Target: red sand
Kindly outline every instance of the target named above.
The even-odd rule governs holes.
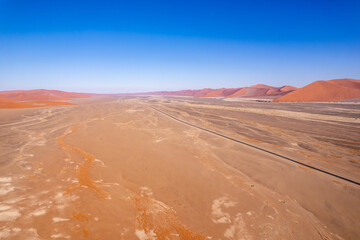
[[[286,86],[283,87],[279,90],[283,92],[293,91],[297,89],[296,87],[286,85]]]
[[[20,93],[22,92],[16,93],[18,92],[14,93],[2,93],[0,96],[10,102],[27,101],[32,101],[41,100],[45,101],[54,100],[71,100],[68,98],[52,95],[46,94],[40,94],[24,92]]]
[[[48,106],[69,105],[73,105],[72,103],[64,102],[56,102],[53,100],[71,100],[71,98],[84,98],[90,96],[86,94],[67,92],[55,90],[50,90],[39,89],[35,90],[26,90],[6,91],[0,92],[0,108],[21,108],[44,107]]]
[[[192,96],[203,97],[225,97],[229,98],[236,97],[258,97],[277,96],[281,96],[296,89],[296,88],[291,86],[275,87],[269,86],[262,84],[258,84],[250,87],[238,88],[233,88],[209,89],[197,90],[200,92],[198,92]]]
[[[239,97],[244,95],[245,93],[246,95],[246,88],[240,88],[239,90],[232,94],[228,96],[226,96],[230,98],[235,97]]]
[[[237,88],[224,88],[216,89],[206,88],[198,90],[191,90],[169,91],[147,92],[140,93],[120,94],[116,95],[150,95],[171,96],[182,96],[205,97],[224,97],[228,98],[237,97],[266,97],[281,96],[297,89],[298,88],[290,86],[274,87],[260,84],[251,87]]]
[[[360,98],[360,80],[350,79],[334,79],[336,80],[322,81],[316,81],[306,86],[276,99],[275,102],[333,102],[350,99],[356,98]]]
[[[205,97],[224,97],[228,98],[237,97],[260,97],[277,96],[281,96],[297,89],[296,87],[288,86],[279,87],[275,87],[259,84],[251,87],[237,88],[224,88],[216,89],[206,88],[198,90],[192,90],[170,91],[164,91],[143,93],[125,94],[126,95],[152,95],[173,96],[182,96]]]
[[[297,89],[296,87],[291,86],[275,87],[269,86],[262,84],[258,84],[250,87],[245,87],[240,89],[236,92],[231,95],[226,96],[230,98],[235,97],[264,97],[277,96],[281,96]]]
[[[78,93],[72,92],[68,92],[56,90],[36,89],[34,90],[22,90],[8,91],[4,91],[0,92],[1,95],[0,96],[5,96],[2,94],[10,94],[8,95],[12,97],[17,95],[15,94],[25,94],[25,96],[42,96],[42,95],[55,97],[62,98],[62,100],[67,100],[71,98],[85,98],[89,97],[89,94]],[[30,99],[33,100],[35,99]],[[46,99],[49,100],[51,99]]]

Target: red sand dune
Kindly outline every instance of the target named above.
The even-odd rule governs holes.
[[[360,98],[360,80],[350,79],[334,79],[336,80],[320,81],[316,81],[302,88],[296,90],[290,93],[276,99],[275,102],[333,102],[350,99],[356,98]]]
[[[238,97],[272,97],[281,96],[286,94],[298,88],[290,86],[274,87],[260,84],[249,87],[237,88],[224,88],[216,89],[206,88],[198,90],[192,90],[170,91],[163,91],[142,93],[126,94],[121,95],[152,95],[173,96],[182,96],[205,97],[223,97],[227,98]]]
[[[293,91],[297,89],[296,87],[285,85],[287,86],[282,87],[280,90],[280,91],[285,92]]]
[[[88,94],[69,92],[67,92],[56,90],[36,89],[34,90],[22,90],[8,91],[4,91],[0,92],[0,96],[6,98],[13,99],[16,101],[41,100],[68,100],[72,98],[85,98],[90,96]]]
[[[214,89],[206,89],[206,94],[197,94],[193,96],[204,97],[225,97],[229,98],[236,97],[263,97],[280,96],[285,94],[297,88],[289,86],[279,87],[274,87],[261,84],[260,84],[249,87],[239,88],[232,88],[226,89],[228,88]]]
[[[39,89],[37,90],[29,90],[32,92],[36,93],[41,94],[41,93],[54,95],[59,97],[70,98],[86,98],[90,97],[90,94],[80,93],[72,92],[68,92],[56,90],[49,90]]]
[[[26,90],[4,91],[0,92],[0,108],[19,108],[42,107],[46,106],[67,105],[72,105],[72,103],[64,102],[54,102],[60,100],[70,100],[73,98],[81,98],[90,97],[89,95],[80,93],[67,92],[55,90],[35,89],[37,90]]]
[[[246,97],[251,98],[264,97],[268,97],[281,96],[286,94],[298,88],[291,86],[275,87],[269,86],[262,84],[258,84],[250,87],[245,87],[240,89],[236,92],[235,92],[231,95],[225,97],[233,98],[231,97]]]
[[[243,88],[240,88],[235,92],[225,97],[231,98],[234,97],[239,97],[243,96],[246,92],[246,89],[247,87]]]
[[[209,88],[205,88],[200,90],[195,90],[193,94],[193,96],[200,97],[204,96],[214,91],[214,89]]]
[[[15,102],[24,101],[30,101],[41,100],[45,101],[54,100],[70,100],[69,98],[61,97],[53,95],[45,94],[40,94],[24,92],[17,92],[15,93],[0,93],[0,95],[3,99],[7,99],[7,101]]]
[[[201,97],[226,97],[233,94],[234,93],[240,89],[241,88],[223,88],[219,89],[213,89],[205,94],[200,96]]]

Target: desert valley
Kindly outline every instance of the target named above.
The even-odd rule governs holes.
[[[73,93],[51,90],[7,91],[0,93],[0,239],[183,239],[360,239],[360,203],[360,80],[347,79],[318,81],[298,89],[292,86],[274,87],[259,84],[251,87],[126,94],[99,94]]]

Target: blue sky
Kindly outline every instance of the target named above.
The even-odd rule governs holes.
[[[276,86],[281,86],[287,84],[301,87],[315,80],[339,78],[360,78],[360,1],[255,1],[88,1],[68,1],[64,0],[36,1],[0,0],[0,90],[45,88],[89,92],[129,92],[163,90],[170,90],[248,86],[260,83]]]

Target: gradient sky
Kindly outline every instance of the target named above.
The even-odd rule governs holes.
[[[360,1],[333,0],[321,1],[312,0],[290,1],[249,0],[245,1],[214,1],[210,0],[198,1],[76,1],[58,0],[36,1],[0,0],[0,90],[27,89],[41,88],[74,91],[106,93],[190,89],[251,86],[260,83],[276,86],[289,85],[301,87],[314,81],[338,78],[360,78]]]

